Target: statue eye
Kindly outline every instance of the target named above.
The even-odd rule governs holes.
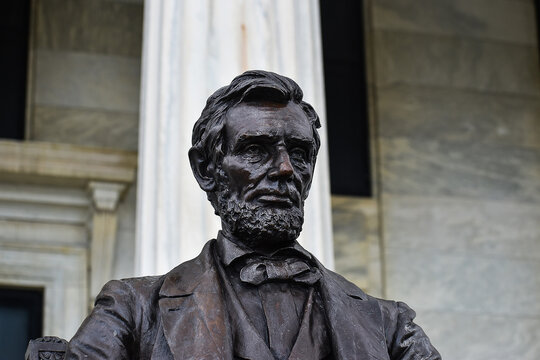
[[[308,158],[307,152],[304,149],[297,147],[290,150],[289,155],[290,159],[296,162],[307,162]]]
[[[245,158],[249,161],[255,162],[260,161],[266,156],[266,151],[264,147],[258,144],[250,144],[243,149],[242,154]]]

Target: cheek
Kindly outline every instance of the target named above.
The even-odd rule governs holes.
[[[300,168],[300,167],[296,169],[297,173],[302,180],[304,181],[307,179],[311,179],[313,172],[313,166],[309,164],[306,164],[306,165]]]
[[[300,171],[299,174],[300,179],[301,179],[303,191],[306,192],[312,180],[312,167],[310,167],[308,166],[304,171]]]
[[[260,166],[253,164],[247,163],[244,161],[240,161],[234,158],[228,158],[223,160],[223,169],[228,176],[232,184],[238,187],[242,187],[247,185],[260,177],[264,172]]]

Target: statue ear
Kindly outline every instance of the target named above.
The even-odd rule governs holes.
[[[192,147],[189,151],[188,154],[192,170],[195,177],[200,187],[206,192],[210,192],[216,189],[216,183],[214,175],[214,165],[206,159],[206,158],[200,150]]]

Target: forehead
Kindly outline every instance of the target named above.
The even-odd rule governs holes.
[[[227,143],[232,144],[250,137],[269,137],[278,139],[295,139],[308,142],[314,142],[312,127],[307,117],[299,105],[291,102],[286,104],[274,103],[241,103],[230,109],[226,115],[225,124]]]

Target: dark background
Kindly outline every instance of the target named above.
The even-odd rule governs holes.
[[[340,1],[326,0],[320,0],[321,25],[323,46],[324,74],[327,117],[327,127],[329,150],[331,189],[333,194],[361,196],[368,197],[372,195],[371,186],[369,143],[369,135],[365,62],[363,23],[363,1],[345,0]]]
[[[42,289],[34,289],[12,288],[0,287],[0,359],[24,359],[26,348],[29,340],[37,338],[42,336],[43,318],[43,293]]]
[[[0,77],[2,81],[0,88],[0,138],[19,139],[24,139],[25,110],[29,37],[30,0],[8,0],[2,2],[2,10],[0,14],[0,44],[2,44],[2,54],[0,58]]]

